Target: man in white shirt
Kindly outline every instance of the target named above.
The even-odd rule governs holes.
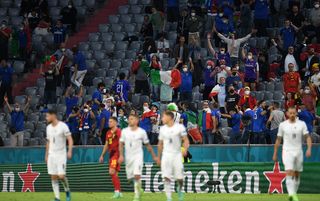
[[[289,196],[289,200],[298,201],[297,192],[299,187],[300,181],[300,174],[303,170],[303,151],[302,147],[303,141],[303,137],[305,137],[307,142],[307,146],[306,157],[310,157],[311,155],[312,140],[309,134],[306,124],[302,121],[297,118],[297,112],[295,107],[290,107],[287,112],[289,119],[281,123],[279,127],[277,138],[274,148],[273,160],[277,162],[278,156],[278,149],[283,139],[283,145],[282,158],[286,173],[286,185]]]
[[[71,160],[72,154],[73,140],[71,134],[67,125],[57,119],[57,115],[54,110],[50,110],[46,115],[46,119],[49,124],[46,129],[47,139],[45,161],[47,165],[48,173],[51,177],[52,186],[54,193],[55,197],[54,201],[60,201],[59,180],[61,181],[64,187],[66,194],[66,200],[71,201],[71,197],[69,185],[68,180],[66,176],[66,168],[67,158]],[[66,146],[66,140],[68,143],[68,153]]]
[[[320,76],[319,67],[319,63],[316,63],[312,65],[313,74],[310,79],[310,82],[315,89],[315,91],[316,91],[320,92]]]
[[[289,72],[288,64],[289,65],[291,62],[294,66],[294,70],[295,72],[298,71],[299,68],[296,60],[294,56],[294,48],[293,46],[289,46],[288,49],[288,53],[285,58],[284,63],[285,72]]]
[[[189,141],[187,135],[186,129],[183,124],[179,124],[174,122],[174,114],[170,111],[163,112],[162,121],[164,125],[160,129],[158,148],[158,155],[157,162],[161,167],[162,177],[164,181],[164,189],[167,197],[167,201],[172,201],[171,182],[172,180],[176,180],[178,185],[177,189],[179,201],[183,201],[183,195],[182,190],[184,174],[183,160],[182,159],[187,153],[189,146]],[[182,142],[183,140],[184,154],[181,153],[181,148]]]
[[[125,150],[125,154],[126,172],[128,180],[134,180],[134,201],[140,201],[142,192],[141,183],[141,177],[143,166],[143,145],[146,145],[147,149],[151,154],[155,161],[156,157],[147,137],[147,133],[142,128],[138,127],[139,120],[139,116],[131,114],[128,120],[128,127],[122,130],[119,147],[120,154],[119,161],[120,165],[124,160],[124,148]]]

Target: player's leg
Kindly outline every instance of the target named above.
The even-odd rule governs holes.
[[[288,151],[283,151],[283,162],[285,167],[286,175],[286,185],[289,197],[289,200],[293,201],[293,197],[296,195],[295,188],[295,170],[294,172],[295,164],[295,158],[293,153]]]
[[[116,169],[110,166],[109,171],[109,173],[112,179],[112,181],[114,188],[114,194],[112,198],[117,199],[122,197],[121,193],[120,193],[121,191],[120,180],[118,176],[118,173]]]
[[[59,177],[56,175],[51,175],[51,179],[52,187],[54,194],[55,198],[54,201],[60,201],[60,197],[59,182]]]
[[[134,178],[134,201],[140,201],[142,193],[143,193],[141,179],[141,174],[139,175],[135,175]]]
[[[57,164],[55,160],[57,158],[49,154],[47,164],[48,173],[51,177],[52,190],[53,190],[55,198],[54,199],[55,201],[59,201],[60,199],[59,181],[59,177],[57,176],[58,172]]]
[[[70,201],[71,200],[71,196],[69,184],[68,179],[66,176],[66,163],[67,161],[65,156],[61,157],[60,156],[58,160],[57,158],[58,166],[58,171],[59,179],[63,185],[65,193],[66,193],[66,201]]]
[[[165,177],[164,180],[164,189],[167,199],[167,201],[172,201],[172,197],[171,184],[171,180],[169,178]]]
[[[163,156],[161,162],[161,168],[162,176],[164,183],[164,189],[167,199],[167,201],[172,201],[171,181],[171,179],[172,175],[173,177],[173,172],[172,163],[170,163],[170,157],[166,156]]]
[[[304,171],[303,170],[303,153],[301,150],[300,152],[296,152],[295,159],[294,175],[294,181],[293,179],[294,185],[294,192],[293,201],[297,201],[299,200],[297,194],[299,188],[300,182],[300,172]]]
[[[177,182],[177,189],[178,197],[179,201],[183,201],[184,199],[184,195],[182,191],[183,184],[184,172],[184,168],[182,158],[183,157],[182,154],[177,154],[179,155],[175,156],[173,162],[172,160],[173,168],[173,173],[174,177]]]

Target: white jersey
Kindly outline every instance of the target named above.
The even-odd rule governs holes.
[[[283,138],[283,150],[297,150],[297,151],[302,149],[303,137],[309,133],[306,125],[303,121],[296,119],[297,120],[293,123],[292,124],[289,120],[283,121],[285,122],[280,123],[278,132],[277,136]]]
[[[171,127],[165,125],[160,128],[159,140],[162,140],[163,142],[163,153],[166,154],[177,154],[181,153],[181,147],[182,139],[180,139],[184,136],[187,136],[186,127],[185,129],[184,125],[177,123],[176,123]]]
[[[66,142],[67,136],[71,136],[71,133],[67,125],[63,122],[59,121],[57,125],[55,126],[54,126],[51,124],[48,125],[46,129],[47,137],[48,142],[49,140],[49,148],[48,153],[51,154],[66,154]]]
[[[149,142],[146,132],[146,131],[139,127],[135,130],[133,130],[129,127],[123,129],[121,134],[120,141],[121,142],[125,144],[125,149],[126,161],[133,159],[138,156],[143,156],[143,144],[148,144]]]

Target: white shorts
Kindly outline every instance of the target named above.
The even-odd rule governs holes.
[[[132,159],[128,160],[126,160],[126,171],[127,179],[129,180],[134,178],[134,176],[139,175],[141,176],[142,175],[143,163],[143,157],[133,157]]]
[[[66,170],[67,156],[65,155],[55,155],[49,154],[48,158],[47,167],[49,176],[50,175],[66,175]]]
[[[291,170],[301,172],[303,171],[303,151],[301,150],[283,150],[282,155],[283,165],[284,163],[285,170]]]
[[[184,178],[184,168],[182,158],[182,154],[180,153],[178,154],[165,154],[162,156],[161,165],[162,178],[164,179],[165,178],[176,180],[180,180]]]

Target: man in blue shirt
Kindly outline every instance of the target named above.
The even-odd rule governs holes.
[[[75,94],[75,90],[70,86],[69,86],[66,91],[64,97],[65,97],[66,111],[66,117],[68,117],[71,113],[73,108],[78,105],[78,101],[80,97],[81,98],[83,94],[83,87],[81,87],[78,94]]]
[[[103,99],[103,93],[105,93],[105,84],[102,82],[98,84],[97,88],[92,95],[92,103],[93,101],[92,109],[94,112],[95,114],[99,108],[99,105],[102,103]]]
[[[203,72],[204,86],[205,84],[203,95],[203,100],[209,100],[209,95],[212,89],[215,85],[216,84],[215,81],[214,76],[216,75],[212,72],[214,72],[214,69],[215,65],[213,61],[209,60],[208,62],[207,60],[207,65],[204,69]]]
[[[129,82],[125,79],[126,77],[125,73],[120,73],[119,76],[119,80],[114,84],[112,88],[114,92],[126,102],[128,102],[128,94],[131,88]]]
[[[238,90],[243,87],[242,86],[241,79],[238,73],[238,66],[236,65],[231,68],[231,75],[229,75],[226,79],[226,84],[227,86],[231,86],[231,85],[236,89],[234,90]]]
[[[300,29],[291,23],[289,19],[286,19],[284,23],[285,23],[285,25],[284,27],[280,29],[280,33],[283,43],[283,49],[287,50],[289,47],[294,45],[295,43],[296,30],[297,31]]]
[[[248,107],[244,106],[244,111],[245,111],[243,116],[242,121],[244,128],[244,130],[241,141],[242,141],[242,144],[253,143],[252,126],[253,128],[253,119],[255,115],[255,112]]]
[[[76,106],[74,106],[68,116],[66,121],[72,135],[73,141],[75,146],[80,144],[80,133],[79,129],[80,115],[80,109]]]
[[[109,128],[109,119],[111,116],[111,112],[106,109],[104,104],[100,104],[99,107],[99,113],[97,117],[97,122],[98,136],[100,136],[102,145],[103,144],[105,144],[106,134]]]
[[[315,122],[314,123],[315,119],[314,114],[313,115],[310,111],[309,112],[306,108],[304,104],[302,104],[299,106],[301,111],[298,114],[298,116],[300,120],[305,122],[307,126],[309,133],[309,134],[313,133],[313,126]]]
[[[74,46],[72,49],[74,56],[74,73],[71,79],[71,82],[77,86],[79,89],[82,84],[82,82],[87,72],[86,60],[84,55],[83,53],[79,51],[77,46]]]
[[[241,114],[238,110],[238,105],[236,108],[237,111],[233,110],[233,109],[229,111],[229,114],[223,114],[220,116],[230,119],[231,125],[232,130],[231,131],[230,135],[229,144],[240,144],[241,142],[241,133],[240,128],[242,115]]]
[[[59,48],[61,43],[64,43],[66,40],[67,36],[66,32],[66,28],[62,26],[64,25],[62,24],[61,20],[57,20],[56,24],[57,25],[53,27],[51,31],[53,33],[54,39],[54,43],[57,49],[58,48]]]
[[[3,106],[4,97],[6,96],[7,97],[10,104],[14,103],[13,102],[12,93],[12,83],[13,75],[14,71],[12,67],[8,65],[5,59],[2,59],[0,65],[0,104],[0,108],[4,107]]]
[[[185,63],[183,66],[181,74],[181,84],[179,90],[180,88],[180,101],[191,101],[192,99],[192,73],[194,68],[191,58],[190,61],[190,71]]]
[[[268,27],[269,11],[269,5],[268,1],[270,0],[256,0],[254,10],[255,10],[254,15],[254,25],[256,30],[258,30],[257,35],[257,37],[262,37],[267,36],[267,33],[266,28]]]
[[[252,124],[253,141],[254,144],[265,144],[266,142],[266,140],[264,131],[266,120],[265,114],[266,116],[266,111],[263,109],[265,104],[265,101],[260,101],[258,104],[258,108],[257,106],[254,110],[253,109],[254,113]]]
[[[11,118],[10,131],[11,135],[10,138],[10,142],[11,146],[23,146],[24,138],[24,121],[25,113],[27,113],[30,103],[31,98],[29,97],[28,96],[27,101],[23,109],[21,109],[21,106],[17,103],[15,103],[14,108],[15,109],[12,109],[8,101],[8,98],[6,97],[5,96],[4,100],[8,109],[10,113]]]

